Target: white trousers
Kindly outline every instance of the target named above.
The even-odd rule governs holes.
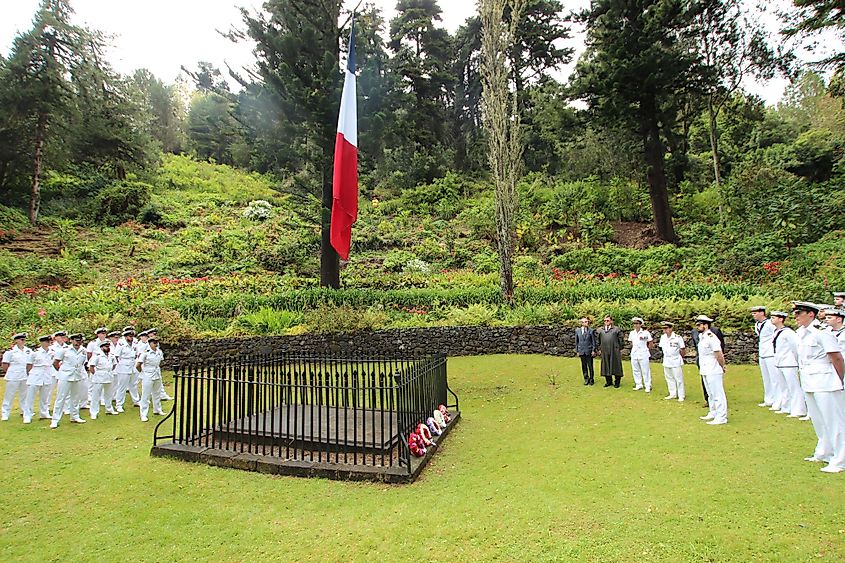
[[[133,375],[130,371],[129,373],[118,373],[115,375],[114,394],[115,405],[122,409],[125,402],[126,393],[129,390],[130,384]],[[137,385],[134,392],[137,394]]]
[[[652,387],[652,379],[649,361],[649,358],[631,358],[632,371],[635,385],[635,387],[642,387],[644,386],[647,391],[650,391]]]
[[[781,407],[790,411],[790,415],[795,416],[805,416],[807,413],[807,408],[805,400],[805,395],[801,387],[798,375],[798,367],[779,367],[778,370],[784,380],[788,390],[788,403],[782,403]]]
[[[30,419],[34,417],[35,395],[39,394],[39,417],[44,418],[51,418],[49,404],[52,392],[52,384],[44,385],[29,385],[27,391],[24,415],[25,419]]]
[[[71,420],[76,420],[80,419],[79,412],[79,404],[85,400],[86,392],[80,381],[66,381],[60,380],[57,386],[56,397],[53,409],[52,420],[54,424],[58,424],[62,417],[65,408],[69,408],[69,413]]]
[[[141,378],[141,385],[140,416],[143,419],[148,418],[150,400],[152,400],[154,413],[162,413],[162,408],[160,394],[162,386],[162,379],[155,379]]]
[[[823,459],[836,468],[845,469],[845,391],[806,392],[806,403],[811,420],[818,439],[814,455],[818,459]]]
[[[759,358],[758,363],[761,372],[764,394],[764,402],[766,405],[773,406],[777,397],[775,395],[776,390],[773,387],[771,371],[775,369],[774,362],[774,358]]]
[[[708,402],[709,410],[708,415],[712,415],[714,421],[727,422],[728,408],[727,400],[723,385],[723,374],[717,375],[704,375],[704,381],[708,394]]]
[[[25,379],[19,380],[5,381],[5,390],[2,405],[2,419],[7,421],[10,415],[13,402],[15,395],[17,395],[19,407],[22,413],[26,412],[25,406],[26,404],[27,384]]]
[[[770,384],[772,385],[773,399],[772,409],[783,410],[788,409],[791,402],[791,397],[788,383],[779,368],[777,368],[774,358],[765,358],[764,361],[768,361],[768,366],[770,377]]]
[[[670,397],[677,398],[680,400],[685,400],[685,391],[683,374],[683,370],[682,366],[674,367],[668,367],[664,366],[663,369]]]
[[[130,377],[128,390],[133,403],[134,404],[140,403],[140,396],[138,388],[139,383],[140,379],[140,372],[133,369]]]
[[[80,390],[76,398],[77,406],[80,409],[84,408],[85,405],[90,403],[90,387],[89,383],[88,374],[87,374],[80,380],[79,385]]]
[[[92,419],[98,416],[102,400],[105,404],[105,412],[113,412],[110,397],[112,396],[114,384],[112,383],[92,383],[90,386],[91,391],[90,414]]]

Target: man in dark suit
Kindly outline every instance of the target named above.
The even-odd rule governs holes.
[[[594,330],[590,326],[590,320],[583,317],[580,321],[581,325],[576,331],[576,353],[580,357],[583,377],[584,377],[584,385],[594,385],[594,365],[593,358],[595,357],[596,345],[596,338]]]
[[[725,339],[721,330],[715,326],[711,326],[710,331],[717,337],[720,342],[723,353],[725,352]],[[704,398],[704,406],[709,408],[709,396],[705,385],[703,375],[701,379]],[[693,345],[697,348],[699,340],[699,331],[694,327],[691,332],[691,338]],[[696,365],[699,366],[699,361],[698,354],[696,354]]]

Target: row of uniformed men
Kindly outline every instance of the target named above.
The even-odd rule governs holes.
[[[830,305],[801,301],[792,302],[797,330],[787,327],[785,322],[789,315],[785,312],[775,310],[768,315],[765,306],[751,307],[758,339],[758,360],[762,380],[764,397],[759,406],[789,417],[811,421],[817,437],[816,449],[804,459],[810,462],[827,463],[821,470],[830,473],[845,472],[845,366],[845,292],[833,292],[834,304]]]
[[[13,399],[17,396],[24,423],[30,423],[35,414],[36,396],[38,394],[38,413],[40,419],[51,419],[51,428],[57,428],[63,414],[68,414],[72,422],[84,423],[79,409],[89,409],[90,419],[96,419],[103,405],[107,414],[116,415],[124,412],[126,393],[130,394],[134,406],[140,407],[141,420],[147,422],[151,400],[154,414],[163,414],[161,401],[171,399],[163,389],[160,365],[164,357],[158,345],[156,328],[136,334],[133,327],[127,326],[122,332],[110,331],[104,327],[96,329],[96,338],[83,347],[83,334],[68,334],[64,331],[39,337],[39,345],[32,350],[26,346],[26,332],[13,335],[13,346],[2,355],[2,366],[5,372],[6,385],[2,405],[2,421],[9,420]],[[52,413],[48,404],[55,388],[56,393]],[[137,391],[141,382],[141,394]]]

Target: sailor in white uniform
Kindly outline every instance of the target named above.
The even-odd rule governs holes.
[[[148,331],[145,330],[137,334],[137,338],[134,340],[133,347],[135,355],[135,359],[133,361],[133,375],[130,381],[129,391],[133,402],[133,406],[140,406],[140,397],[139,386],[141,382],[141,372],[134,368],[137,364],[137,360],[140,356],[148,347],[147,343],[149,336]]]
[[[685,399],[685,391],[683,373],[683,358],[682,354],[685,347],[684,339],[673,331],[673,323],[664,320],[661,324],[663,328],[663,333],[660,338],[658,345],[663,353],[663,369],[669,393],[665,400],[677,399],[682,403]]]
[[[53,342],[50,347],[51,352],[54,360],[58,351],[65,347],[67,348],[69,339],[66,331],[62,330],[53,333]],[[50,393],[52,396],[52,391],[57,389],[58,385],[58,370],[52,367],[53,385]],[[64,414],[70,414],[70,404],[66,403],[64,410]]]
[[[35,397],[38,393],[38,411],[40,419],[47,419],[51,418],[49,406],[53,384],[53,354],[50,348],[52,340],[50,334],[39,337],[39,345],[32,354],[32,366],[27,377],[27,392],[24,415],[24,423],[30,423],[35,414]]]
[[[79,404],[85,400],[85,390],[80,382],[83,380],[87,358],[86,349],[82,345],[83,335],[78,333],[70,336],[71,345],[61,348],[56,354],[54,361],[54,366],[58,371],[58,384],[52,416],[51,428],[57,428],[63,414],[65,405],[69,404],[71,422],[79,423],[86,422],[79,416]]]
[[[723,377],[726,370],[726,364],[720,341],[710,329],[713,319],[704,315],[700,315],[695,318],[696,327],[699,332],[698,351],[700,373],[704,380],[708,394],[709,410],[708,414],[699,418],[711,425],[719,425],[728,423],[728,406],[723,384]]]
[[[653,338],[650,332],[642,328],[643,323],[643,319],[639,317],[634,317],[632,321],[634,329],[629,333],[628,338],[632,345],[630,356],[634,381],[635,385],[634,390],[639,390],[645,388],[645,393],[650,393],[652,386],[652,379],[649,361],[650,357],[650,348],[653,344]]]
[[[782,409],[780,413],[788,414],[788,418],[800,418],[806,416],[807,410],[805,399],[798,375],[798,348],[800,341],[794,330],[784,324],[789,314],[781,311],[772,311],[771,320],[775,327],[775,334],[773,340],[773,345],[775,353],[775,365],[781,376],[785,380],[787,387],[787,396],[786,401],[782,401]]]
[[[136,356],[135,349],[134,331],[131,327],[127,327],[123,332],[123,337],[118,343],[114,351],[116,357],[115,378],[115,408],[116,412],[120,413],[124,412],[124,406],[127,391],[130,391],[130,385],[135,373]],[[137,380],[134,387],[134,393],[131,394],[134,403],[139,403],[140,399],[138,393]]]
[[[832,292],[833,300],[833,307],[837,309],[845,309],[845,292]]]
[[[114,381],[113,367],[114,357],[110,352],[111,344],[110,340],[106,340],[99,345],[102,353],[93,355],[88,363],[88,368],[91,375],[90,379],[92,392],[92,398],[90,408],[90,418],[94,421],[98,417],[102,398],[111,396],[113,392],[112,388]],[[105,413],[113,415],[117,414],[110,402],[105,402]]]
[[[142,422],[148,422],[150,399],[153,404],[153,413],[157,415],[163,415],[160,396],[162,382],[161,373],[161,363],[164,355],[158,347],[158,339],[150,337],[148,341],[148,348],[138,357],[136,368],[141,374],[142,389],[141,393],[140,416]]]
[[[107,327],[100,327],[95,330],[96,338],[88,343],[86,347],[86,352],[89,363],[93,356],[102,353],[101,350],[100,345],[107,340],[107,333],[109,332]],[[90,370],[88,370],[88,363],[86,363],[85,379],[83,384],[86,388],[86,402],[79,408],[90,408],[90,404],[92,393],[91,383],[89,379]],[[101,406],[105,404],[105,399],[104,397]]]
[[[843,326],[843,321],[845,321],[845,307],[840,308],[830,308],[825,311],[828,324],[829,325],[831,334],[835,337],[840,347],[840,351],[845,355],[845,326]]]
[[[754,306],[749,309],[755,322],[755,333],[758,338],[758,362],[762,378],[764,393],[764,400],[757,406],[768,407],[772,410],[780,410],[780,397],[781,387],[779,383],[781,378],[774,365],[774,353],[772,342],[774,335],[774,325],[768,320],[765,306]]]
[[[32,351],[24,345],[28,334],[18,333],[12,336],[13,343],[12,347],[4,352],[0,362],[5,373],[5,388],[0,415],[1,421],[8,421],[15,396],[17,395],[19,407],[24,416],[26,412],[25,405],[27,390],[26,382],[32,362]]]
[[[170,401],[173,399],[168,394],[164,386],[163,381],[160,394],[160,399],[163,401]],[[157,328],[151,328],[147,330],[147,332],[150,338],[157,338]]]
[[[838,342],[831,332],[822,330],[812,325],[819,310],[815,303],[795,301],[793,305],[794,314],[799,328],[797,332],[800,341],[798,350],[799,370],[802,388],[805,392],[808,411],[818,439],[814,453],[804,459],[813,462],[825,462],[829,464],[822,468],[823,472],[834,473],[845,471],[845,391],[843,391],[843,376],[845,376],[845,361]]]

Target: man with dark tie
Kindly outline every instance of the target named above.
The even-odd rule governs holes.
[[[584,378],[584,385],[594,385],[594,366],[593,359],[595,355],[596,347],[596,338],[594,330],[590,327],[590,323],[589,319],[585,317],[580,320],[581,326],[576,329],[576,352],[581,361],[582,374]]]

